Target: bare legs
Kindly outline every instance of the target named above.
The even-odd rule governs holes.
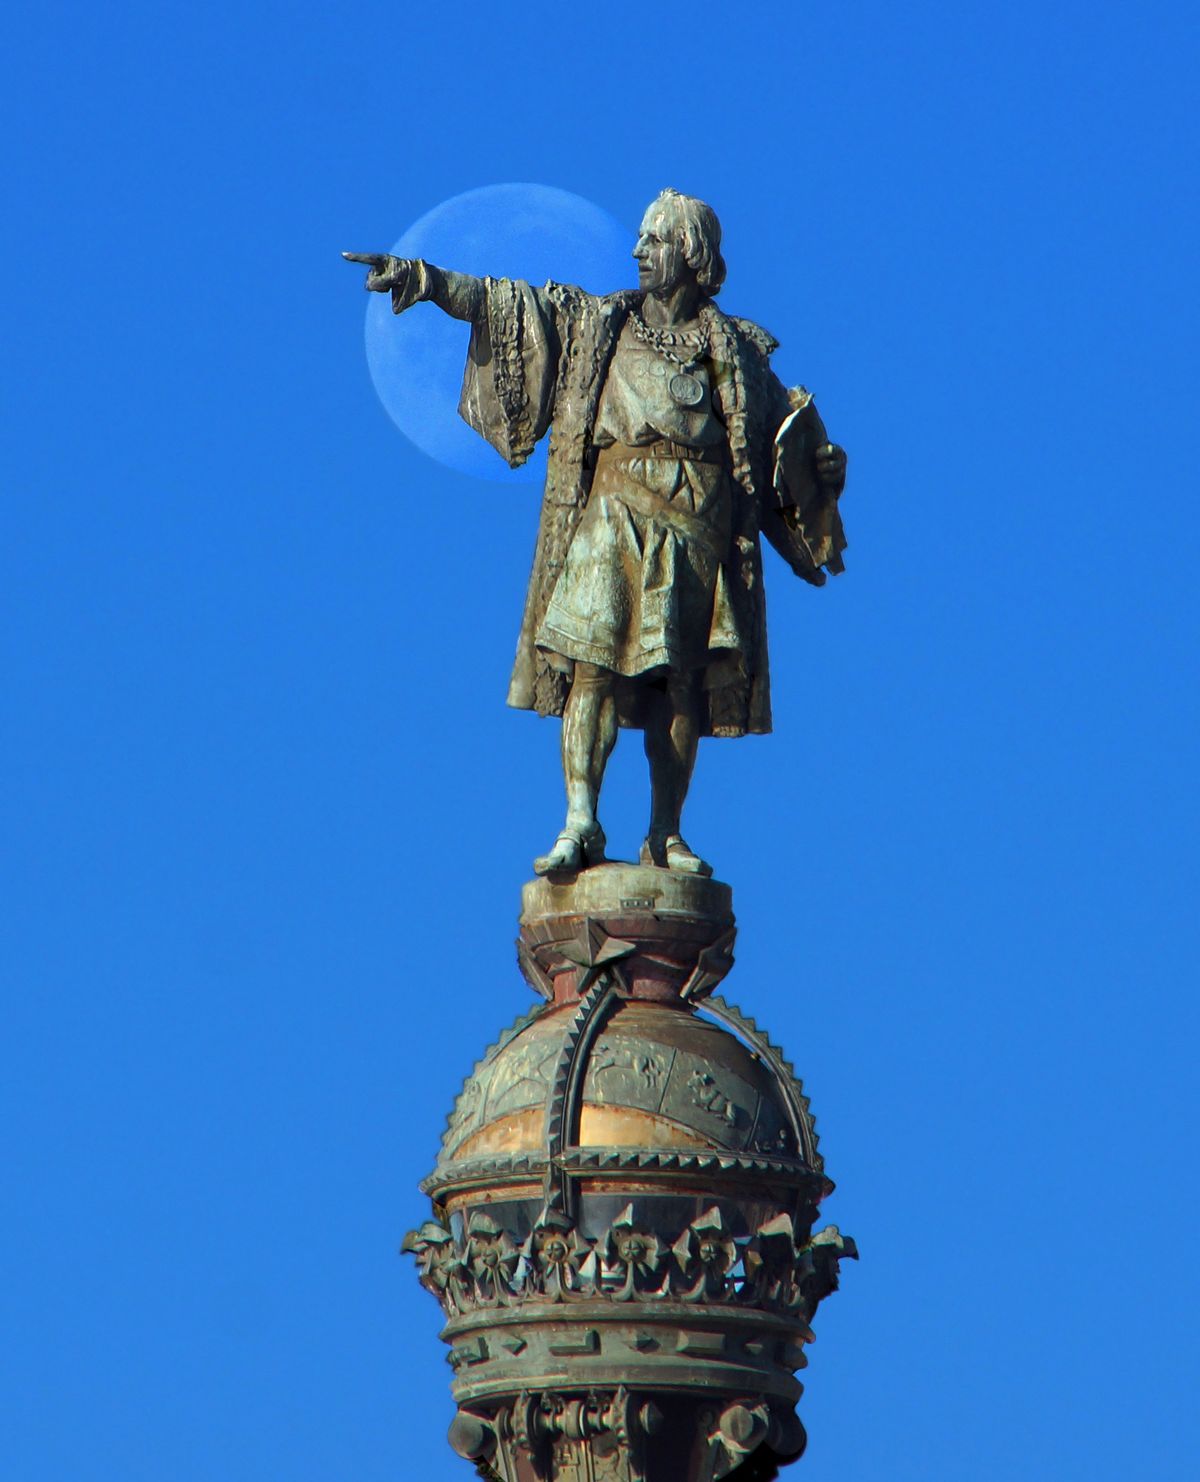
[[[571,690],[563,713],[562,732],[562,762],[567,795],[567,820],[549,853],[534,860],[534,871],[540,875],[577,870],[604,860],[605,837],[597,819],[597,804],[606,766],[617,736],[614,672],[577,661]]]
[[[645,751],[649,763],[651,783],[651,815],[649,832],[641,853],[642,863],[672,868],[687,873],[710,875],[712,869],[687,846],[680,834],[682,811],[695,763],[701,724],[701,671],[669,675],[664,692],[651,691],[647,698],[644,732]]]
[[[597,806],[605,769],[617,737],[615,674],[592,664],[576,663],[574,680],[563,715],[562,757],[567,796],[567,821],[550,852],[536,860],[533,867],[538,874],[576,870],[604,859],[604,835],[597,818]],[[695,761],[700,729],[701,682],[699,671],[684,675],[670,674],[664,689],[650,688],[646,693],[645,748],[651,775],[651,829],[642,850],[642,861],[702,875],[712,872],[687,846],[679,835],[681,815]]]
[[[616,741],[618,728],[614,690],[616,676],[610,671],[585,663],[577,663],[572,687],[564,711],[562,729],[562,760],[567,796],[567,825],[587,833],[597,827],[597,806],[605,769]]]

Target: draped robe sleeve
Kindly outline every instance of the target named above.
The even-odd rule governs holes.
[[[474,321],[459,410],[465,421],[495,447],[512,467],[524,463],[541,437],[550,429],[547,473],[533,563],[508,697],[510,706],[561,716],[569,688],[571,675],[538,648],[534,639],[588,496],[591,474],[588,455],[598,400],[619,330],[636,295],[626,292],[599,298],[573,286],[550,282],[540,289],[518,280],[484,278],[482,307]]]
[[[554,394],[561,348],[552,306],[545,294],[518,280],[484,278],[483,310],[473,325],[459,410],[464,420],[490,443],[513,468],[524,464],[549,426],[554,409]]]

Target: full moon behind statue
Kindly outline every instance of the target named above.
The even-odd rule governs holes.
[[[464,272],[520,278],[539,286],[550,278],[602,293],[633,285],[636,278],[629,230],[602,208],[571,192],[538,184],[505,183],[472,190],[446,200],[412,224],[391,250],[396,256],[450,263]],[[374,386],[387,412],[402,432],[426,454],[456,471],[505,482],[543,482],[545,475],[545,445],[523,467],[512,471],[456,414],[470,328],[431,309],[396,317],[384,296],[372,296],[367,309],[365,333],[367,358]]]

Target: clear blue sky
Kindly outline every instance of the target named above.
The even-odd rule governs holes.
[[[1190,1479],[1196,1469],[1196,722],[1195,9],[1178,4],[718,4],[476,6],[143,5],[113,7],[44,4],[11,18],[3,54],[6,170],[2,606],[5,1249],[0,1305],[6,1474],[23,1482],[450,1482],[469,1473],[443,1443],[451,1411],[435,1307],[396,1253],[460,1077],[528,998],[511,953],[519,886],[558,822],[557,728],[502,705],[535,527],[537,490],[450,473],[408,445],[374,397],[363,352],[364,294],[339,249],[384,247],[437,202],[477,185],[524,179],[579,192],[630,225],[665,183],[711,200],[726,224],[727,308],[770,326],[784,377],[809,384],[850,457],[847,575],[818,593],[769,565],[777,733],[703,747],[688,831],[733,885],[743,934],[729,994],[770,1026],[805,1075],[838,1191],[826,1207],[864,1253],[823,1311],[807,1376],[808,1482]],[[632,847],[643,819],[643,760],[628,740],[614,765],[608,831]]]

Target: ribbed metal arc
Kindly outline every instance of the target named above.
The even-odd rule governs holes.
[[[618,992],[616,985],[605,973],[583,996],[568,1025],[553,1076],[545,1113],[544,1134],[549,1163],[546,1174],[545,1193],[547,1204],[571,1216],[571,1181],[561,1161],[565,1151],[577,1135],[581,1111],[582,1091],[591,1044]]]
[[[719,996],[713,994],[700,1005],[702,1012],[710,1013],[744,1040],[775,1073],[785,1098],[797,1145],[805,1162],[816,1172],[823,1172],[823,1161],[818,1150],[818,1139],[809,1101],[791,1064],[754,1020]]]

